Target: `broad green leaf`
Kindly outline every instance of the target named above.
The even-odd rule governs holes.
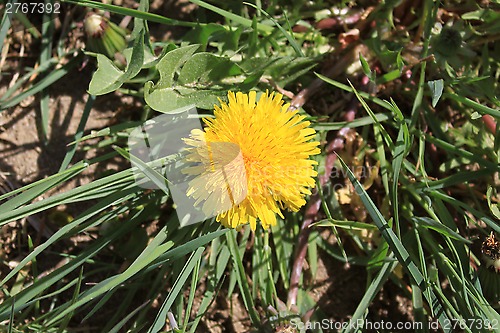
[[[205,63],[198,66],[194,62],[190,61],[199,45],[189,45],[169,52],[160,60],[156,66],[160,74],[160,80],[155,84],[150,81],[146,82],[144,89],[145,102],[152,108],[157,111],[167,113],[183,111],[185,107],[194,106],[207,109],[211,109],[218,102],[218,98],[226,94],[225,89],[218,92],[210,90],[200,90],[195,88],[182,86],[180,83],[174,80],[176,73],[182,73],[182,80],[185,82],[194,79],[195,74],[205,73],[206,74],[210,72],[206,60],[213,57],[201,55],[199,59],[204,59]],[[185,65],[189,61],[188,68],[181,70],[181,66]]]
[[[199,25],[189,31],[182,39],[190,42],[194,44],[198,44],[202,45],[204,51],[208,42],[210,37],[215,33],[220,32],[227,31],[227,28],[219,24],[213,23],[209,23],[205,25]]]
[[[106,56],[102,54],[97,54],[97,69],[93,76],[89,86],[89,94],[94,95],[100,95],[114,90],[113,89],[108,89],[117,83],[115,82],[119,82],[120,78],[123,74],[123,72],[115,66],[111,60]],[[117,85],[118,88],[121,85]]]
[[[210,53],[203,52],[194,54],[183,66],[179,74],[178,83],[182,85],[195,85],[198,83],[202,85],[206,84],[206,83],[230,76],[236,75],[241,73],[238,67],[227,58],[220,57]]]
[[[174,77],[177,72],[180,68],[183,65],[192,57],[194,53],[199,47],[199,45],[191,45],[187,46],[181,47],[167,53],[158,63],[156,67],[159,72],[160,76],[159,80],[154,86],[154,90],[159,90],[167,88],[171,88],[174,84]]]
[[[194,106],[205,109],[213,109],[214,104],[218,104],[218,98],[222,97],[228,92],[224,91],[216,95],[216,92],[205,90],[200,90],[182,87],[174,88],[154,89],[152,82],[147,82],[145,85],[145,99],[147,104],[152,108],[157,111],[165,113],[177,113],[185,111],[186,107]]]
[[[140,71],[144,63],[144,30],[141,30],[134,42],[131,52],[127,52],[126,54],[131,54],[127,60],[127,67],[124,73],[117,68],[109,58],[101,54],[97,54],[98,65],[98,69],[93,76],[89,86],[89,94],[94,95],[102,95],[116,90],[122,86],[126,81],[136,76]]]

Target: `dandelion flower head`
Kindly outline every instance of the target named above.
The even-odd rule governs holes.
[[[284,104],[281,94],[265,92],[256,102],[256,92],[252,91],[248,94],[228,92],[228,104],[221,102],[221,107],[215,106],[214,114],[215,118],[204,118],[205,127],[203,131],[198,129],[192,130],[189,138],[183,139],[188,146],[186,160],[189,166],[183,171],[192,177],[187,194],[195,199],[195,205],[202,205],[202,210],[207,217],[216,215],[216,220],[227,227],[237,228],[249,223],[252,230],[256,229],[257,220],[265,230],[276,223],[276,214],[283,218],[282,210],[298,211],[306,202],[304,197],[311,194],[309,189],[315,186],[314,178],[317,174],[313,166],[318,163],[310,159],[311,155],[319,154],[319,142],[313,141],[316,131],[309,127],[310,122],[304,120],[305,116],[298,115],[296,111],[289,110],[289,104]]]

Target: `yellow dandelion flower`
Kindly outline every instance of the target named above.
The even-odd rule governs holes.
[[[309,127],[310,122],[304,120],[304,116],[297,115],[297,111],[288,111],[289,104],[284,104],[281,94],[265,92],[256,102],[256,92],[252,91],[248,94],[228,92],[229,104],[222,103],[221,107],[215,106],[214,119],[204,118],[206,126],[205,131],[195,130],[184,141],[188,145],[186,161],[190,165],[183,172],[193,177],[189,183],[188,195],[195,199],[195,205],[202,204],[202,211],[207,217],[213,216],[226,227],[236,228],[249,223],[254,231],[258,219],[265,230],[276,223],[276,213],[283,218],[281,210],[287,208],[292,211],[297,211],[306,203],[303,196],[311,194],[309,188],[315,186],[314,178],[317,174],[313,166],[318,163],[308,158],[320,152],[318,141],[311,141],[315,135],[315,130]]]

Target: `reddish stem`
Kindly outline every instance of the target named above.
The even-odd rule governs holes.
[[[298,238],[298,242],[290,280],[290,288],[288,294],[287,305],[289,309],[296,305],[299,284],[305,258],[307,253],[310,230],[309,226],[315,221],[321,206],[321,199],[317,191],[311,197],[307,205],[303,221]],[[336,152],[344,148],[344,139],[349,129],[343,128],[337,132],[336,137],[328,143],[325,149],[326,153],[325,166],[325,172],[318,177],[320,185],[322,188],[327,184],[335,163],[337,157]],[[356,112],[357,101],[355,98],[351,101],[349,109],[344,117],[345,121],[350,121],[354,120]]]

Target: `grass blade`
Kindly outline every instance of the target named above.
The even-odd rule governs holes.
[[[66,154],[60,167],[59,172],[61,172],[67,168],[76,151],[77,147],[77,142],[82,138],[85,128],[87,122],[95,99],[95,95],[89,95],[87,101],[85,105],[81,119],[76,132],[74,136],[74,142],[71,147]]]
[[[170,309],[175,299],[176,299],[190,274],[195,268],[204,250],[204,247],[200,247],[191,255],[187,262],[184,266],[180,274],[176,280],[169,294],[162,305],[152,325],[148,331],[148,333],[158,333],[163,327],[167,317],[167,313]],[[189,316],[188,312],[186,315]]]

